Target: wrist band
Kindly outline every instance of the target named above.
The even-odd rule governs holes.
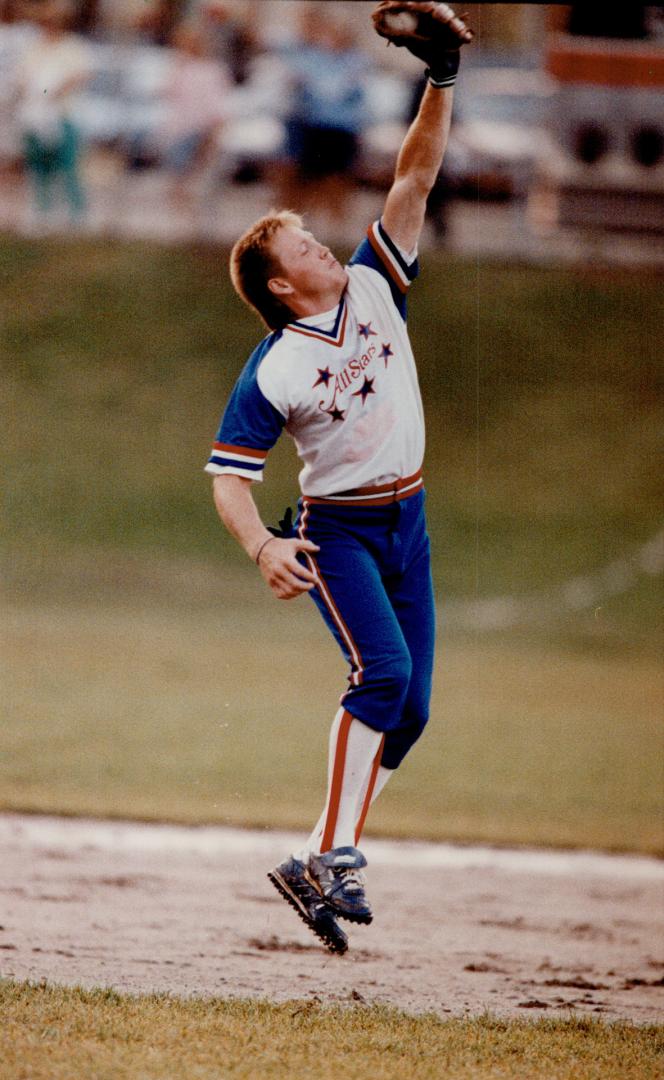
[[[441,53],[435,60],[435,62],[426,70],[426,74],[432,86],[436,88],[446,88],[454,85],[459,68],[460,60],[460,53],[458,49]]]
[[[437,89],[448,88],[453,87],[456,82],[456,75],[449,76],[439,79],[433,76],[429,69],[427,71],[428,80],[431,86]]]
[[[267,544],[277,538],[274,536],[270,536],[266,538],[260,546],[255,557],[255,561],[256,565],[259,565],[259,561],[262,553]]]

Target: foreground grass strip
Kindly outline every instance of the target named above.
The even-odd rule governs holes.
[[[86,991],[0,981],[0,1080],[181,1080],[217,1080],[221,1078],[301,1077],[394,1080],[513,1078],[517,1080],[646,1080],[661,1076],[664,1065],[664,1029],[582,1019],[523,1021],[502,1021],[490,1018],[442,1020],[434,1015],[412,1017],[393,1009],[355,1005],[326,1007],[312,1002],[290,1002],[276,1006],[265,1002],[205,1000],[185,1001],[162,995],[131,997],[104,990]]]

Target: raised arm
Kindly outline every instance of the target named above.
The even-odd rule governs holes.
[[[427,83],[417,114],[406,135],[398,156],[393,184],[388,194],[382,218],[383,224],[391,239],[406,252],[412,251],[417,245],[425,217],[427,199],[434,185],[442,163],[449,133],[452,110],[453,88],[438,89]]]
[[[298,538],[286,539],[275,537],[266,527],[261,520],[251,492],[251,481],[232,474],[223,474],[215,477],[213,484],[213,496],[217,511],[224,525],[257,565],[264,579],[278,599],[290,599],[310,590],[318,583],[314,571],[301,564],[296,557],[301,552],[312,554],[320,549],[312,542]]]
[[[398,47],[404,47],[425,64],[428,81],[418,112],[407,133],[398,156],[394,181],[387,198],[382,220],[387,233],[398,246],[409,253],[416,247],[424,221],[427,200],[438,175],[447,143],[451,119],[453,88],[459,66],[461,46],[472,40],[473,32],[459,16],[446,4],[437,0],[381,0],[372,16],[376,32]]]

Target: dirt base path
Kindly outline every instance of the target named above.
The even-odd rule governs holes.
[[[459,1015],[490,1011],[497,1016],[578,1014],[650,1022],[664,1019],[664,864],[646,858],[367,841],[368,889],[377,916],[370,927],[349,927],[350,951],[341,958],[326,953],[266,880],[266,871],[288,853],[296,838],[286,834],[209,828],[188,828],[7,815],[0,818],[0,973],[5,976],[88,987],[106,986],[129,992],[163,991],[179,995],[250,996],[278,1000],[297,998],[391,1004],[405,1009]]]

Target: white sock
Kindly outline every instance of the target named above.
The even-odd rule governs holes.
[[[355,837],[358,805],[363,807],[373,773],[375,783],[377,767],[384,737],[382,733],[368,727],[341,708],[335,716],[330,735],[328,769],[328,793],[325,808],[305,846],[295,857],[306,863],[310,853],[345,846],[355,846]]]
[[[374,768],[366,781],[357,803],[355,817],[356,822],[355,831],[355,846],[357,847],[359,843],[368,811],[382,791],[389,779],[396,771],[378,764],[377,770]],[[374,779],[373,786],[370,791],[370,786],[372,775]],[[382,742],[379,750],[382,752]]]
[[[313,852],[319,853],[326,816],[326,809],[324,809],[319,819],[302,849],[294,854],[295,858],[307,865],[309,855]]]
[[[380,794],[385,786],[396,770],[379,765],[376,772],[372,792],[367,801],[367,795],[371,778],[374,773],[374,767],[366,779],[356,805],[355,814],[355,824],[354,847],[358,846],[362,833],[364,824],[368,811]],[[326,819],[327,808],[325,808],[303,848],[294,857],[307,864],[311,851],[319,852]],[[382,743],[377,753],[376,758],[382,750]]]

